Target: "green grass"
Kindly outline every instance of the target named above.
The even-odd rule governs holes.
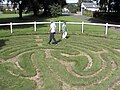
[[[107,37],[104,33],[105,28],[100,26],[85,25],[84,32],[85,33],[81,33],[81,25],[73,25],[67,24],[68,29],[68,38],[64,40],[61,39],[61,34],[59,33],[57,27],[57,33],[55,36],[57,41],[59,41],[57,46],[53,44],[47,45],[49,39],[49,35],[48,31],[49,27],[49,24],[45,25],[37,25],[37,32],[34,32],[32,25],[17,26],[13,27],[13,33],[11,34],[8,27],[1,27],[0,30],[0,90],[71,90],[75,89],[80,90],[78,89],[91,90],[106,90],[109,88],[113,88],[113,90],[119,90],[120,85],[118,83],[120,78],[119,73],[120,75],[120,52],[116,50],[120,50],[120,32],[112,30],[108,30],[108,34]],[[63,16],[56,18],[49,18],[41,17],[36,21],[48,21],[52,19],[56,21],[60,20],[81,22],[82,21],[78,19],[70,16]],[[25,21],[34,21],[34,18],[30,16],[24,16],[24,20],[17,20],[17,16],[18,15],[5,15],[1,17],[0,16],[0,20],[6,20],[7,17],[9,22],[12,18],[12,17],[16,17],[13,21],[17,22]],[[90,67],[87,70],[86,67]],[[90,64],[91,60],[93,62]],[[32,18],[31,20],[28,18]]]

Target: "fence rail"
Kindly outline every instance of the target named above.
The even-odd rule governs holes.
[[[109,26],[114,27],[120,27],[120,25],[108,24],[109,23],[104,24],[100,23],[93,23],[79,22],[66,22],[66,24],[71,24],[75,25],[73,24],[77,25],[81,25],[82,26],[81,29],[82,34],[84,31],[84,25],[91,25],[104,26],[105,28],[105,35],[107,35],[108,31],[108,27],[111,27]],[[12,34],[13,32],[13,26],[16,25],[33,25],[34,26],[34,30],[36,33],[37,29],[36,25],[39,24],[50,24],[50,22],[39,22],[33,21],[35,22],[31,22],[19,23],[12,23],[12,22],[4,24],[0,24],[0,26],[10,26],[10,30]],[[61,24],[64,22],[58,21],[60,22],[56,22],[54,23],[58,24],[59,28],[59,33],[61,29]]]

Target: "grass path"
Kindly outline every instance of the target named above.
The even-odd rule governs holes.
[[[24,40],[22,43],[18,40],[22,40],[17,36],[11,36],[12,39],[5,43],[9,43],[0,50],[0,54],[1,58],[0,65],[1,69],[0,70],[4,70],[5,71],[1,73],[7,72],[8,74],[1,74],[1,78],[6,75],[10,77],[8,80],[12,80],[15,78],[22,79],[22,81],[26,81],[23,83],[27,83],[26,80],[27,80],[32,83],[30,84],[29,84],[32,90],[48,90],[49,87],[50,89],[51,90],[57,89],[64,90],[92,90],[96,89],[99,90],[103,90],[107,89],[110,90],[114,90],[114,88],[119,88],[119,77],[120,79],[119,74],[120,70],[119,61],[120,57],[119,56],[120,52],[118,47],[119,43],[117,42],[114,44],[108,45],[107,43],[114,42],[114,41],[107,39],[102,39],[103,42],[101,42],[101,38],[97,37],[96,38],[100,40],[96,42],[98,43],[90,44],[93,43],[94,38],[86,36],[79,41],[79,40],[75,39],[82,36],[77,36],[73,35],[69,38],[65,40],[63,40],[56,46],[52,44],[48,46],[46,40],[47,39],[48,39],[46,35],[28,35],[28,36],[24,36]],[[10,90],[13,89],[20,89],[16,86],[21,85],[22,85],[21,81],[16,79],[15,81],[19,83],[18,85],[14,83],[7,86],[7,83],[8,82],[4,81],[5,84],[1,85],[2,89],[4,85]],[[15,44],[13,42],[19,42],[20,45],[18,47],[18,43],[14,46],[11,44]],[[5,52],[3,51],[7,52],[6,57],[1,56]],[[30,37],[31,37],[30,42],[26,42],[29,36]],[[84,42],[85,38],[90,40],[88,42]],[[12,85],[17,85],[12,88],[8,87]],[[13,37],[14,39],[15,37],[18,41],[14,41]],[[24,86],[23,90],[26,90],[24,89],[28,86]],[[78,40],[76,41],[78,42],[74,42],[74,39]],[[19,53],[16,55],[15,51]],[[12,48],[16,46],[18,48]],[[0,81],[3,80],[5,79],[0,79]],[[108,46],[106,48],[106,43]],[[113,45],[115,47],[117,48],[113,48]],[[53,86],[55,85],[56,87]],[[100,86],[103,85],[105,86]]]

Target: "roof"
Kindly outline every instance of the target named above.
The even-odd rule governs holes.
[[[92,2],[83,2],[81,6],[82,7],[85,9],[92,11],[98,11],[99,9],[99,7],[96,3]]]
[[[73,4],[79,3],[78,2],[78,0],[66,0],[66,3]]]
[[[91,2],[92,3],[86,2],[82,4],[87,8],[94,8],[98,7],[96,4]]]

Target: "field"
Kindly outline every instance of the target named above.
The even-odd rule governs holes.
[[[45,24],[46,25],[37,25],[37,32],[33,31],[33,25],[21,26],[17,26],[13,27],[13,34],[10,34],[9,27],[0,27],[0,90],[119,90],[120,86],[120,32],[109,29],[107,37],[104,33],[105,28],[98,26],[90,26],[86,25],[84,33],[81,33],[81,26],[77,25],[67,25],[68,29],[68,38],[63,40],[61,39],[61,35],[57,30],[57,34],[55,36],[58,42],[58,45],[51,44],[47,45],[49,38],[49,32],[48,34],[49,25]],[[53,18],[52,19],[56,21],[61,20],[81,22],[81,21],[73,17],[69,16],[62,16],[57,18]],[[51,18],[45,18],[43,21],[49,21]],[[29,21],[28,17],[24,19]],[[8,20],[1,18],[6,22]],[[14,22],[17,22],[17,19],[14,19]],[[9,17],[8,22],[11,20]],[[41,19],[36,20],[41,21]]]

